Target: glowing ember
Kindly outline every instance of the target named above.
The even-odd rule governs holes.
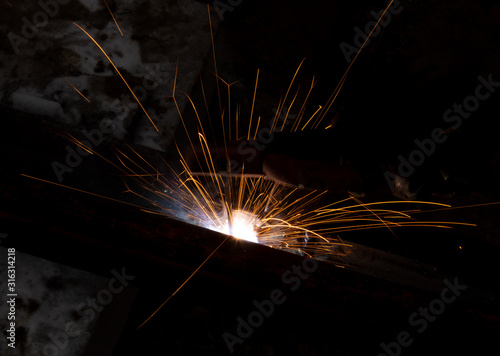
[[[223,228],[223,233],[231,235],[239,239],[242,239],[253,242],[258,243],[257,233],[255,229],[259,225],[258,218],[254,215],[252,213],[240,210],[232,211],[232,223],[231,230],[228,222],[227,221]]]

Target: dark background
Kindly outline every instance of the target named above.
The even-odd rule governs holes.
[[[380,343],[394,341],[399,333],[410,328],[407,317],[439,296],[443,279],[457,277],[471,288],[407,348],[402,349],[401,355],[480,354],[496,345],[500,315],[498,308],[498,208],[492,206],[446,211],[422,217],[476,223],[478,228],[457,228],[452,231],[431,229],[400,229],[396,239],[388,230],[346,234],[343,238],[368,247],[351,260],[352,268],[341,269],[328,262],[319,262],[319,267],[294,293],[280,280],[284,272],[303,262],[303,257],[230,239],[202,270],[140,331],[134,331],[192,272],[225,237],[188,224],[141,212],[138,208],[25,178],[20,173],[54,181],[50,165],[68,142],[58,134],[65,130],[76,132],[93,123],[92,116],[74,127],[13,110],[5,98],[2,107],[2,191],[1,223],[10,236],[2,245],[105,276],[112,267],[126,265],[137,278],[133,284],[140,289],[113,354],[182,355],[228,355],[222,336],[225,331],[235,334],[238,316],[246,318],[253,309],[253,300],[264,300],[275,287],[286,291],[287,299],[234,353],[245,355],[380,355]],[[375,158],[387,164],[412,150],[414,138],[424,138],[434,127],[443,127],[442,113],[475,91],[478,76],[498,78],[499,28],[498,8],[496,2],[460,1],[400,1],[405,10],[393,17],[387,27],[367,45],[353,67],[340,94],[325,119],[324,126],[335,120],[334,136],[312,136],[279,140],[280,150],[301,160],[327,162],[339,149],[358,158],[360,167],[369,166]],[[379,11],[387,4],[382,1],[245,1],[225,13],[214,38],[220,76],[234,84],[234,92],[248,116],[257,68],[261,71],[255,115],[269,120],[301,60],[306,59],[296,83],[307,89],[314,75],[319,81],[310,99],[310,112],[327,101],[348,66],[339,46],[342,41],[353,45],[356,25],[362,29],[371,18],[370,11]],[[427,185],[422,197],[461,206],[499,201],[497,118],[498,93],[494,93],[447,143],[432,156],[413,179],[414,186]],[[115,172],[97,158],[91,157],[64,184],[114,198],[130,200]],[[100,148],[102,154],[112,154],[112,148],[136,142],[133,122],[124,141],[114,138]],[[147,32],[149,27],[165,25],[160,21],[148,21],[147,11],[134,13],[135,23]],[[433,183],[436,171],[443,168],[452,173],[453,183],[444,187]],[[107,328],[113,328],[113,316],[102,317],[110,323],[100,328],[93,347],[106,342]],[[211,52],[201,59],[203,74],[212,71]],[[159,152],[137,146],[139,150],[154,161]],[[409,267],[398,256],[418,261]],[[142,56],[147,57],[150,44],[144,44]],[[208,107],[218,106],[215,95]],[[145,121],[140,111],[135,118]],[[194,97],[199,88],[191,88]]]

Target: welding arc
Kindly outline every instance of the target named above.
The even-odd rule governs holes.
[[[231,235],[227,235],[226,237],[212,252],[195,270],[170,296],[145,320],[142,324],[137,327],[136,331],[138,330],[144,325],[155,315],[156,315],[163,306],[180,290],[181,290],[186,283],[200,270],[203,266],[218,250],[226,241],[230,236]]]

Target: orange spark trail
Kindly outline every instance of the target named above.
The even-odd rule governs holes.
[[[375,29],[377,29],[381,20],[392,5],[395,0],[391,0],[390,2],[376,23],[372,30],[366,38],[359,50],[353,59],[350,63],[344,74],[328,100],[325,106],[325,108],[318,117],[318,119],[313,126],[313,128],[317,128],[322,121],[333,104],[345,82],[348,75],[354,63],[365,46],[371,37]]]
[[[448,206],[448,208],[436,209],[424,211],[419,211],[414,213],[422,213],[433,212],[444,211],[461,209],[468,208],[472,208],[479,207],[496,205],[500,205],[500,202],[491,202],[489,203],[483,203],[467,205],[454,207]]]
[[[253,117],[256,96],[258,83],[260,70],[258,69],[255,83],[253,99],[252,104],[250,117],[248,131],[247,140],[250,140],[250,135]]]
[[[278,119],[285,104],[291,89],[300,69],[305,61],[305,57],[300,63],[290,83],[286,93],[283,99],[279,104],[277,109],[276,112],[273,124],[271,128],[272,133],[273,132],[275,131],[278,120]],[[285,120],[286,122],[286,118],[285,116]]]
[[[107,8],[110,13],[111,17],[112,17],[114,22],[118,29],[121,35],[123,36],[123,34],[120,27],[117,22],[111,10],[106,1],[107,0],[104,0],[104,4],[105,3]]]
[[[80,95],[89,103],[90,103],[90,100],[81,93],[72,83],[65,78],[64,78],[67,83]]]
[[[120,203],[140,208],[144,208],[138,205],[119,200],[105,196],[98,194],[90,192],[76,188],[68,186],[62,184],[39,178],[24,174],[21,174],[21,176],[46,183],[68,189],[87,194],[101,198]]]
[[[161,308],[190,280],[203,266],[219,249],[226,241],[230,236],[231,235],[227,235],[226,237],[212,252],[195,270],[170,296],[145,320],[142,324],[138,326],[136,330],[138,330],[145,324],[155,315],[156,315]]]
[[[126,85],[130,92],[133,96],[153,126],[158,133],[160,131],[159,130],[145,109],[142,104],[133,91],[121,73],[105,51],[92,36],[85,30],[80,26],[74,22],[72,23],[79,28],[82,31],[90,38],[106,57],[110,63],[114,68],[120,77]]]

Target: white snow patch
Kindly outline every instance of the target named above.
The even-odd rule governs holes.
[[[10,100],[12,101],[12,107],[17,110],[30,114],[48,117],[58,119],[63,119],[65,115],[61,106],[58,102],[48,100],[35,95],[24,92],[21,89],[11,94]]]
[[[59,356],[68,356],[81,355],[90,341],[91,334],[100,314],[96,312],[94,320],[85,323],[84,320],[75,320],[74,315],[88,299],[97,295],[98,291],[106,288],[109,282],[106,278],[16,251],[16,290],[18,294],[16,301],[16,326],[25,328],[27,332],[26,354],[50,354],[44,346],[55,343],[50,340],[50,335],[63,334],[68,323],[75,321],[80,328],[81,332],[77,337],[69,337],[66,346],[57,349]],[[0,306],[0,315],[7,315],[7,304],[3,302]],[[1,275],[7,275],[5,262],[1,261],[0,266]],[[0,323],[0,329],[6,330],[7,318],[1,318]],[[0,279],[0,286],[2,290],[6,290],[6,280]],[[29,313],[29,305],[37,305],[38,307]],[[7,252],[5,248],[0,247],[0,252],[5,256]],[[51,288],[49,283],[57,285]]]
[[[102,9],[105,5],[103,0],[79,0],[81,4],[82,4],[88,9],[92,12],[95,12]]]
[[[121,35],[113,22],[109,22],[103,29],[99,31],[88,29],[84,26],[82,26],[98,43],[118,68],[119,69],[124,69],[135,75],[140,75],[138,69],[142,64],[139,44],[135,41],[130,40],[127,36],[121,36]],[[82,39],[68,44],[67,47],[79,55],[80,59],[80,70],[85,74],[89,74],[102,76],[117,75],[115,71],[110,68],[108,59],[89,37],[77,28],[72,30],[68,37],[73,37],[74,31],[78,31],[77,38]],[[104,63],[106,70],[97,74],[95,70],[99,61]]]
[[[109,22],[99,33],[99,37],[104,34],[108,37],[100,43],[100,44],[110,57],[118,68],[123,68],[135,75],[139,75],[143,73],[137,72],[137,69],[141,67],[142,63],[139,44],[135,41],[130,40],[127,36],[121,36],[114,22]],[[99,51],[101,55],[103,54]]]

